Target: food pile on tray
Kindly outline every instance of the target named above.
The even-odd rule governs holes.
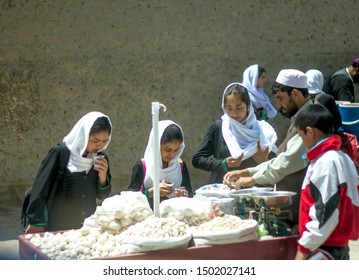
[[[160,217],[156,217],[149,205],[146,197],[141,192],[122,192],[121,194],[105,199],[101,206],[97,207],[95,213],[84,221],[84,226],[80,229],[61,232],[46,232],[42,234],[28,234],[24,237],[50,259],[96,259],[136,253],[177,248],[186,248],[190,246],[198,246],[206,244],[225,244],[257,239],[256,230],[257,224],[255,220],[243,220],[238,217],[224,214],[216,204],[206,201],[193,198],[181,197],[169,199],[160,203]]]

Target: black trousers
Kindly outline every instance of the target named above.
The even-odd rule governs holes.
[[[332,246],[321,246],[320,249],[322,249],[328,252],[334,259],[335,260],[349,260],[349,246],[340,247]]]

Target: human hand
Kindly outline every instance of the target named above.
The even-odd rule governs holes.
[[[308,258],[308,254],[303,253],[299,251],[297,251],[295,258],[295,260],[306,260]]]
[[[234,187],[238,190],[240,189],[254,186],[256,183],[252,177],[240,177],[235,183]]]
[[[225,174],[223,178],[223,183],[229,186],[234,186],[235,182],[241,177],[248,177],[249,175],[249,173],[247,169],[241,169],[243,170],[238,170],[230,171]]]
[[[94,170],[98,171],[99,180],[99,184],[104,187],[105,186],[107,185],[106,179],[107,180],[108,163],[106,159],[103,155],[100,155],[96,157],[94,164]]]
[[[162,197],[170,195],[173,191],[174,190],[173,185],[174,184],[169,182],[163,181],[161,181],[159,185],[160,191],[160,196]]]
[[[177,197],[188,197],[188,192],[185,187],[181,186],[183,187],[181,187],[175,190],[176,196]]]
[[[243,152],[237,159],[235,159],[231,157],[226,158],[226,161],[227,167],[231,168],[235,168],[240,167],[243,156]]]
[[[269,150],[269,146],[267,145],[264,151],[262,151],[260,146],[260,142],[258,139],[257,144],[257,151],[252,157],[255,162],[259,164],[268,160]]]
[[[34,226],[29,224],[25,231],[25,234],[36,233],[41,233],[45,231],[44,227]]]

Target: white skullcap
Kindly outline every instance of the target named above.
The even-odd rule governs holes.
[[[276,82],[280,83],[280,84],[294,88],[299,88],[304,89],[302,88],[307,88],[307,79],[306,75],[302,72],[298,70],[292,69],[284,69],[279,72],[279,73],[276,79]]]

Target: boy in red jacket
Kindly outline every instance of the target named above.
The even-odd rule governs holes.
[[[333,135],[333,116],[326,108],[318,104],[314,104],[302,110],[297,116],[294,124],[308,151],[305,155],[305,159],[309,163],[305,178],[302,185],[299,215],[299,234],[298,247],[295,259],[307,259],[311,252],[319,248],[324,250],[331,254],[335,260],[349,260],[349,240],[357,240],[359,236],[359,189],[358,174],[354,164],[347,154],[343,153],[340,149],[341,145],[341,140],[339,136]]]

